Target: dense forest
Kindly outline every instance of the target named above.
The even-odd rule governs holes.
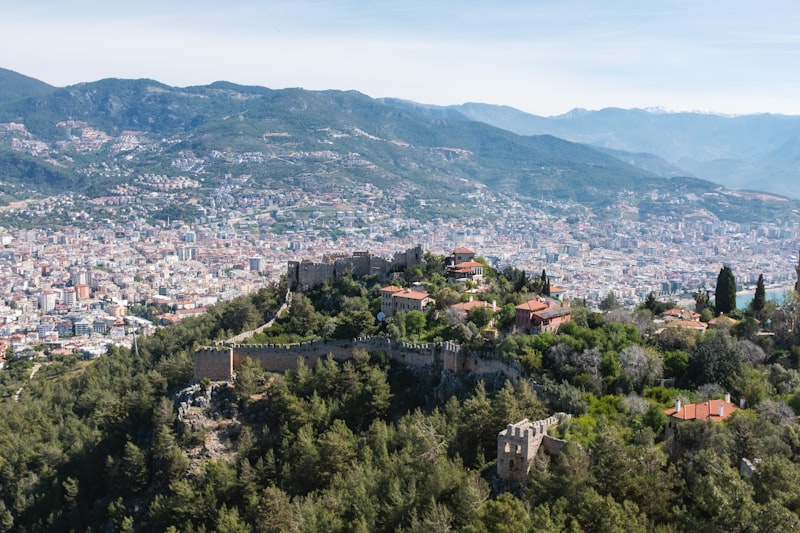
[[[486,267],[486,286],[446,283],[443,258],[427,253],[423,263],[398,273],[397,285],[422,284],[437,300],[427,311],[400,313],[379,324],[374,318],[380,305],[377,280],[345,278],[293,296],[291,309],[252,341],[277,343],[370,335],[414,342],[453,340],[495,358],[520,361],[529,378],[513,384],[498,376],[477,376],[402,367],[384,354],[355,350],[344,364],[329,358],[284,374],[269,374],[247,359],[231,383],[192,382],[192,354],[197,347],[250,329],[273,318],[287,289],[281,284],[223,304],[141,339],[136,350],[110,347],[105,355],[88,361],[74,356],[46,362],[31,379],[32,360],[12,360],[0,374],[0,388],[5,414],[0,421],[0,531],[535,531],[560,532],[669,531],[787,531],[800,529],[800,433],[795,416],[800,407],[800,353],[796,302],[766,303],[732,313],[739,321],[702,332],[666,326],[654,318],[674,305],[651,297],[637,310],[623,310],[608,296],[601,314],[572,301],[573,319],[556,332],[528,335],[514,333],[514,306],[550,290],[546,274],[533,275],[511,268],[498,272]],[[558,454],[539,453],[524,484],[500,480],[496,472],[497,434],[509,423],[542,418],[556,411],[570,412],[551,432],[567,442]],[[746,397],[747,406],[722,422],[690,421],[683,423],[666,439],[667,409],[678,399],[686,403],[724,396]],[[450,306],[472,298],[497,303],[496,314],[487,305],[456,317]],[[752,476],[738,472],[743,457],[757,465]],[[706,321],[714,315],[713,304],[697,296]]]

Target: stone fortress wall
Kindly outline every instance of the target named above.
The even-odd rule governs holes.
[[[383,351],[395,362],[414,367],[430,367],[459,373],[472,372],[479,375],[500,373],[516,384],[523,376],[523,369],[517,360],[507,361],[495,359],[489,354],[471,353],[457,343],[449,342],[426,344],[412,344],[393,341],[383,338],[364,337],[350,340],[314,341],[284,345],[259,345],[233,344],[226,347],[209,347],[198,349],[194,355],[194,378],[198,380],[206,377],[212,380],[228,380],[232,378],[244,359],[249,357],[255,360],[267,371],[280,372],[296,368],[298,359],[302,358],[307,366],[312,366],[320,359],[330,354],[336,361],[344,361],[351,358],[354,350],[361,349],[371,353]]]
[[[457,343],[447,342],[432,344],[410,344],[375,338],[364,338],[328,341],[323,340],[283,345],[253,345],[239,344],[255,332],[244,332],[229,340],[222,346],[200,348],[194,355],[194,379],[230,380],[234,375],[236,370],[247,357],[254,359],[266,370],[280,372],[296,368],[298,358],[302,357],[308,366],[313,366],[318,360],[331,354],[336,361],[351,359],[353,350],[362,349],[368,352],[383,351],[394,361],[410,366],[421,367],[427,366],[459,373],[493,374],[502,373],[516,384],[524,374],[518,361],[501,361],[488,354],[470,353]],[[308,261],[292,261],[288,263],[287,276],[289,287],[285,303],[273,319],[255,331],[262,331],[267,328],[287,309],[291,302],[291,288],[301,289],[337,279],[348,273],[356,277],[376,275],[380,278],[387,277],[392,268],[420,264],[425,254],[420,245],[395,254],[391,259],[376,257],[367,252],[356,252],[351,255],[343,254],[328,254],[319,264]]]

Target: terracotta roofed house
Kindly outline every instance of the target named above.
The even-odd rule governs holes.
[[[464,321],[472,310],[479,308],[487,308],[496,313],[499,309],[496,304],[496,302],[489,302],[477,300],[472,300],[467,302],[461,302],[450,306],[448,309],[451,313],[452,317],[457,319],[460,321]]]
[[[735,325],[738,321],[731,317],[727,316],[721,313],[719,316],[712,319],[708,322],[709,327],[731,326]]]
[[[665,320],[683,320],[700,321],[701,315],[694,311],[685,309],[674,308],[664,311],[660,316]]]
[[[401,292],[404,290],[401,288],[393,285],[389,285],[380,289],[381,299],[381,311],[387,316],[392,316],[394,307],[393,301],[393,297],[397,292]]]
[[[451,256],[453,264],[456,264],[473,261],[475,256],[475,252],[468,248],[462,247],[458,247],[453,250]]]
[[[704,323],[699,321],[691,320],[675,319],[667,321],[667,325],[671,327],[675,327],[698,330],[699,331],[705,331],[708,326]]]
[[[557,300],[550,298],[538,298],[516,306],[516,326],[519,331],[536,334],[548,331],[556,331],[561,324],[571,320],[571,309],[569,305]]]
[[[710,420],[714,422],[718,422],[726,419],[739,409],[737,406],[730,402],[730,394],[726,394],[724,399],[709,400],[700,403],[681,405],[680,400],[676,400],[675,406],[664,410],[664,413],[670,418],[670,422],[677,422],[691,420]]]
[[[381,311],[389,318],[399,311],[410,311],[415,310],[422,311],[428,305],[434,302],[433,298],[426,292],[413,291],[409,289],[403,289],[393,286],[390,286],[380,289],[381,297]]]
[[[484,265],[481,263],[474,261],[465,261],[448,267],[447,272],[447,278],[452,281],[477,280],[482,278]]]

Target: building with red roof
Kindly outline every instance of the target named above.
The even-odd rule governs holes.
[[[427,292],[417,291],[413,291],[409,289],[404,289],[394,286],[388,286],[380,289],[381,299],[381,310],[387,318],[393,316],[399,311],[411,311],[415,310],[422,311],[426,306],[434,303],[434,301]]]
[[[477,300],[471,300],[467,302],[460,302],[449,307],[448,308],[450,316],[455,319],[464,322],[471,311],[478,308],[486,308],[495,313],[501,309],[497,307],[496,302],[489,302]]]
[[[712,319],[708,322],[709,327],[733,326],[739,321],[729,316],[723,315],[725,314],[720,314],[719,316]]]
[[[473,261],[475,256],[475,252],[468,248],[462,247],[458,247],[453,250],[451,256],[451,260],[452,264],[455,264]]]
[[[555,299],[540,297],[516,306],[516,327],[518,331],[529,333],[536,334],[548,331],[555,332],[562,323],[570,321],[572,317],[569,305]]]
[[[451,254],[447,259],[446,278],[452,282],[475,281],[481,281],[483,275],[484,264],[478,262],[474,260],[475,252],[468,248],[462,247],[458,247],[453,250]]]
[[[726,419],[739,409],[737,406],[730,402],[730,395],[726,394],[725,399],[709,400],[704,402],[693,404],[681,405],[680,399],[676,401],[675,406],[664,410],[664,413],[670,418],[670,422],[678,422],[690,420],[710,420],[713,422],[718,422]]]
[[[464,281],[469,280],[474,281],[478,281],[482,279],[484,266],[483,264],[475,261],[467,261],[448,266],[446,275],[449,281]]]
[[[695,311],[684,309],[675,308],[664,311],[661,315],[662,318],[667,321],[672,320],[681,320],[700,321],[701,315]]]

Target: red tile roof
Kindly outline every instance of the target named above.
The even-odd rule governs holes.
[[[715,326],[719,324],[725,324],[732,325],[737,323],[737,320],[725,315],[721,315],[708,321],[709,326]]]
[[[393,296],[397,298],[402,298],[414,300],[422,300],[431,296],[425,292],[420,292],[408,291],[406,292],[395,293]]]
[[[453,254],[473,254],[476,253],[472,250],[468,248],[462,247],[458,247],[453,250]]]
[[[386,292],[395,293],[403,291],[403,289],[399,287],[392,285],[388,286],[387,286],[380,289],[380,292]]]
[[[546,303],[539,300],[535,299],[516,306],[515,309],[535,312],[543,310],[549,307]]]
[[[690,310],[675,308],[664,311],[661,316],[665,318],[669,317],[688,320],[699,320],[701,315],[700,314]]]
[[[463,302],[452,305],[450,308],[465,311],[470,311],[474,309],[482,307],[486,307],[491,310],[492,308],[491,303],[483,301],[477,300],[469,302]],[[498,311],[501,308],[497,307]]]
[[[674,419],[681,420],[710,420],[715,422],[723,420],[727,418],[734,412],[739,409],[732,403],[721,400],[709,400],[709,401],[696,404],[689,404],[681,406],[680,411],[676,411],[675,407],[664,410],[665,414]],[[722,407],[722,416],[720,416],[720,407]]]

